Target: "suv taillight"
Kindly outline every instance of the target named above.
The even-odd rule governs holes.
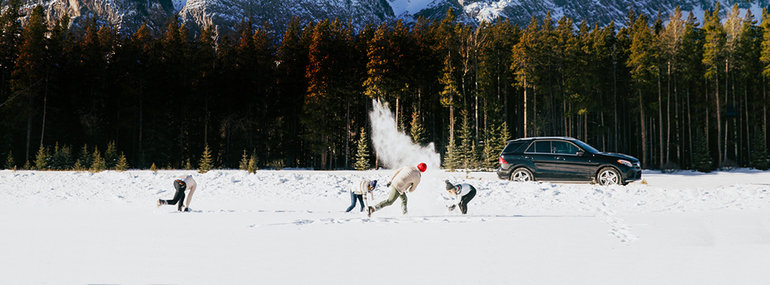
[[[499,158],[499,162],[501,165],[506,164],[508,164],[506,160],[504,160],[504,159],[501,155]]]

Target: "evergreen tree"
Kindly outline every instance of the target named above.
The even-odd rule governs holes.
[[[117,163],[115,167],[115,169],[119,171],[123,171],[128,170],[129,167],[127,159],[124,153],[121,152],[120,156]]]
[[[27,160],[24,165],[23,168],[25,170],[32,170],[32,166],[29,160]]]
[[[72,155],[70,147],[65,145],[66,146],[59,147],[58,141],[55,146],[51,161],[51,165],[49,166],[51,169],[62,170],[71,169],[73,166],[72,159]]]
[[[460,140],[459,152],[460,166],[464,169],[469,169],[473,168],[475,154],[474,153],[475,149],[473,139],[469,116],[468,117],[467,112],[463,112],[463,120],[459,136]]]
[[[444,168],[445,168],[451,171],[456,169],[460,167],[461,161],[461,155],[457,149],[455,141],[453,136],[450,136],[449,142],[448,142],[444,159]]]
[[[77,171],[84,171],[86,168],[82,162],[81,163],[81,159],[76,159],[76,160],[73,166],[73,169]]]
[[[254,174],[256,171],[257,170],[256,157],[254,154],[252,154],[249,159],[248,163],[247,170],[249,173]]]
[[[185,161],[185,166],[184,164],[185,170],[192,170],[193,168],[191,163],[191,159],[189,158],[188,157]]]
[[[159,171],[158,170],[156,166],[155,163],[152,163],[150,169],[151,171],[155,172]]]
[[[770,160],[768,160],[768,155],[766,142],[765,138],[765,134],[760,127],[755,127],[752,134],[751,147],[751,166],[757,169],[763,170],[767,170],[770,166]]]
[[[716,112],[717,140],[717,166],[721,167],[723,162],[722,159],[723,150],[722,137],[722,128],[720,91],[720,75],[720,68],[724,68],[725,48],[727,37],[720,20],[720,3],[716,2],[713,12],[706,11],[704,17],[704,25],[705,41],[703,46],[704,52],[703,59],[703,63],[707,68],[704,75],[706,79],[714,79],[713,89],[714,93],[714,108]]]
[[[239,163],[239,169],[242,170],[248,170],[249,161],[249,157],[247,154],[246,150],[244,148],[243,152],[242,157]]]
[[[205,173],[212,169],[213,168],[211,151],[206,143],[205,148],[203,154],[202,154],[199,166],[199,173]]]
[[[410,135],[414,143],[421,145],[425,144],[427,142],[426,135],[426,131],[421,121],[421,117],[415,108],[412,114],[412,119],[410,125]]]
[[[13,150],[9,150],[6,160],[5,168],[14,170],[16,169],[16,165],[12,151]]]
[[[106,170],[106,163],[103,157],[100,153],[98,149],[99,148],[95,148],[93,154],[93,160],[90,169],[93,172],[100,172]]]
[[[699,129],[695,137],[694,145],[694,157],[693,166],[695,170],[702,172],[710,172],[713,168],[713,162],[709,153],[709,148],[706,140],[702,131]]]
[[[360,171],[370,169],[371,165],[369,159],[370,156],[368,148],[369,148],[368,143],[368,138],[364,128],[361,128],[360,135],[357,145],[356,161],[354,165],[355,169]]]
[[[115,166],[118,162],[119,157],[117,151],[116,143],[114,141],[110,141],[112,142],[109,142],[106,150],[104,156],[105,161],[106,165],[106,169],[114,169]]]
[[[75,168],[78,170],[85,170],[92,165],[93,161],[93,156],[89,151],[87,145],[83,145],[81,149],[80,154],[78,160],[80,163],[81,168]]]
[[[37,153],[35,163],[35,168],[38,170],[45,170],[49,168],[50,158],[51,158],[49,149],[48,148],[41,145]]]

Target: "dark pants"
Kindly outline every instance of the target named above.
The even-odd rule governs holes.
[[[175,181],[174,184],[175,189],[176,187],[176,192],[172,200],[164,200],[165,204],[172,205],[177,204],[178,202],[177,208],[178,206],[178,211],[182,211],[185,195],[184,191],[186,190],[186,185],[183,183],[179,183],[179,181]]]
[[[471,189],[469,193],[462,197],[459,206],[462,213],[462,214],[466,214],[467,212],[467,204],[473,199],[476,194],[476,189],[471,186]]]
[[[363,211],[364,208],[363,195],[355,194],[355,193],[351,191],[350,193],[351,195],[351,204],[347,209],[345,212],[349,212],[354,208],[356,204],[356,201],[357,199],[360,204],[360,211]]]

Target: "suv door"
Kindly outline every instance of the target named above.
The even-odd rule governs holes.
[[[558,168],[557,175],[566,180],[585,180],[586,177],[590,176],[588,173],[588,164],[585,158],[580,154],[585,152],[576,145],[567,141],[552,141],[552,149],[554,156],[554,167]]]
[[[534,167],[534,175],[536,179],[545,178],[554,178],[554,171],[553,160],[551,152],[551,140],[534,140],[524,152],[524,159],[531,161],[531,162]]]

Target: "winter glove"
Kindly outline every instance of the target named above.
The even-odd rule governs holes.
[[[452,205],[448,207],[449,211],[453,211],[456,207],[456,205]]]

